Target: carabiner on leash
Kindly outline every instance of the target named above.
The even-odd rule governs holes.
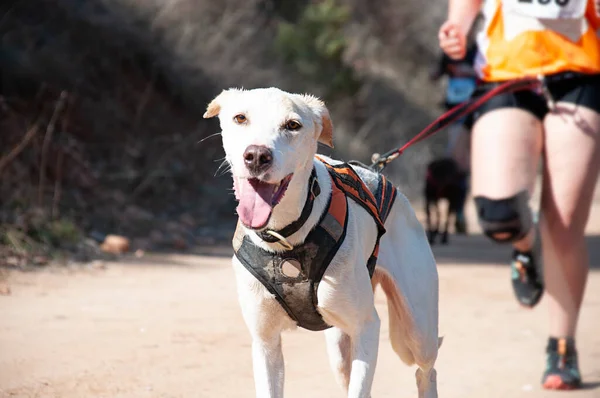
[[[392,153],[382,155],[378,153],[374,153],[371,158],[372,164],[370,168],[378,172],[382,172],[385,167],[392,161],[398,157],[402,152],[397,151],[393,151]]]
[[[388,164],[387,159],[383,159],[380,153],[373,153],[371,157],[371,161],[372,163],[370,167],[374,171],[382,172],[385,167]]]

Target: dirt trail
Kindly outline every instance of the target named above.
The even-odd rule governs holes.
[[[50,397],[73,398],[102,397],[254,397],[249,340],[237,303],[232,273],[227,256],[169,255],[107,264],[107,269],[55,269],[32,273],[12,273],[7,276],[13,295],[0,297],[0,397]],[[600,208],[599,204],[594,210],[589,229],[593,268],[588,284],[579,330],[580,364],[587,389],[573,393],[551,393],[539,389],[539,380],[544,364],[543,352],[547,333],[547,314],[545,302],[533,310],[522,310],[513,299],[506,262],[507,248],[493,245],[480,236],[452,237],[451,246],[434,248],[439,264],[440,280],[440,329],[445,338],[437,366],[440,398],[489,397],[600,397]],[[284,353],[286,361],[286,397],[342,397],[329,370],[322,334],[302,331],[284,334]],[[377,305],[382,321],[381,346],[373,393],[374,398],[416,397],[414,370],[403,365],[392,352],[387,335],[387,313],[382,293],[377,293]]]

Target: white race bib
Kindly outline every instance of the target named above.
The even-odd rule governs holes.
[[[503,6],[505,10],[529,17],[540,19],[579,19],[584,17],[587,4],[587,0],[503,0]]]

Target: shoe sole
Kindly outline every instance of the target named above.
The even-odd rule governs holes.
[[[546,378],[543,384],[543,389],[554,390],[573,390],[578,388],[578,385],[567,384],[563,381],[559,375],[550,375],[546,377]]]
[[[516,295],[516,291],[514,295],[517,301],[517,302],[521,308],[531,310],[539,304],[542,298],[544,292],[542,290],[542,292],[539,297],[534,300],[533,303],[526,303],[522,302],[520,298]]]
[[[535,306],[534,304],[533,306],[531,305],[523,304],[522,302],[518,301],[519,306],[523,309],[528,310],[533,310]]]

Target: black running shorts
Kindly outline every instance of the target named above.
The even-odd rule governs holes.
[[[600,74],[592,74],[588,75],[578,74],[574,75],[570,74],[558,74],[548,76],[548,90],[555,102],[564,102],[579,105],[593,110],[600,113]],[[548,105],[545,97],[540,93],[528,90],[494,96],[473,113],[473,120],[475,121],[486,113],[496,109],[509,108],[516,108],[525,110],[531,113],[541,121],[549,111]],[[473,94],[473,99],[483,95],[501,83],[482,83]]]

